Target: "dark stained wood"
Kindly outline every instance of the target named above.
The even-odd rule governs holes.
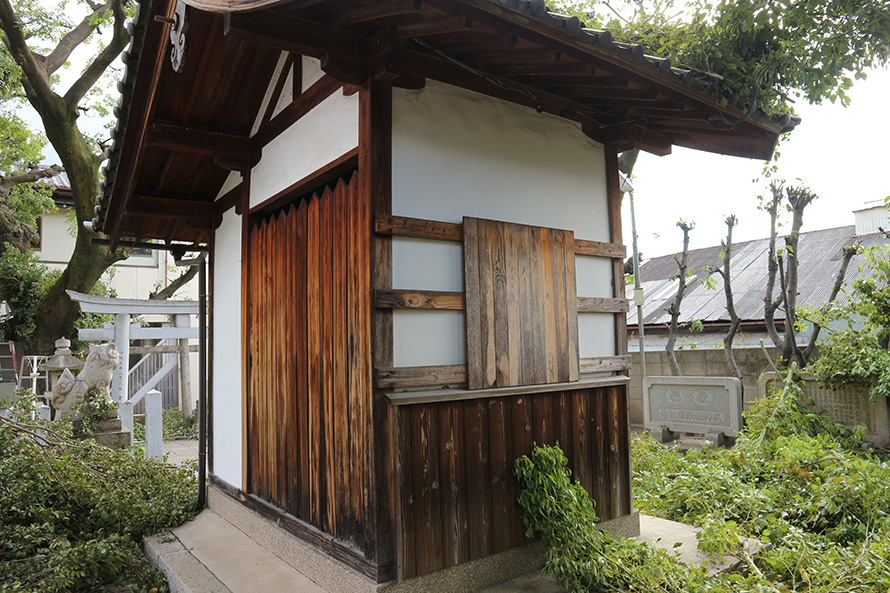
[[[387,2],[376,2],[341,11],[332,19],[331,24],[336,27],[349,26],[369,21],[418,12],[421,7],[421,0],[398,0]]]
[[[250,139],[246,136],[228,134],[213,130],[206,130],[189,127],[155,123],[148,128],[146,139],[146,146],[172,151],[228,157],[243,157],[247,155],[250,149]]]
[[[468,311],[467,335],[468,385],[470,389],[564,382],[578,380],[577,343],[577,299],[575,295],[573,238],[571,232],[467,217],[464,221],[466,307]]]
[[[379,215],[375,217],[375,231],[379,234],[454,241],[459,242],[463,240],[462,225],[458,223],[449,223],[395,216]]]
[[[161,217],[166,218],[207,218],[213,215],[213,204],[189,200],[165,198],[150,196],[134,196],[129,207],[129,212],[134,215]]]
[[[397,26],[395,32],[398,37],[408,38],[411,37],[421,37],[466,31],[472,28],[472,19],[468,17],[458,16],[405,24]]]
[[[227,13],[224,28],[226,36],[287,51],[292,53],[320,58],[329,53],[355,59],[365,58],[369,54],[370,44],[369,38],[338,28],[284,14],[267,11],[245,13]]]
[[[375,307],[389,309],[431,309],[454,310],[463,310],[465,306],[464,294],[457,292],[431,291],[397,290],[379,290],[374,291],[375,299]]]
[[[268,216],[252,216],[249,231],[249,292],[246,296],[248,325],[247,420],[248,492],[336,539],[336,544],[360,551],[364,560],[373,564],[374,554],[368,552],[366,533],[374,514],[369,512],[370,436],[370,291],[368,245],[370,226],[366,200],[360,194],[357,174],[347,183],[342,179],[298,205],[290,205]]]
[[[214,216],[222,217],[220,216],[234,206],[239,209],[235,211],[240,214],[241,197],[244,192],[243,181],[230,190],[213,203],[213,212]]]
[[[620,298],[583,297],[577,297],[577,312],[582,313],[626,313],[629,309],[629,300]]]

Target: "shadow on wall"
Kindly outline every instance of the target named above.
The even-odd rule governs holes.
[[[724,351],[720,349],[708,349],[676,350],[675,354],[683,376],[731,376]],[[737,364],[742,372],[744,393],[743,405],[746,411],[758,394],[758,379],[762,372],[770,367],[763,350],[759,346],[755,348],[735,348],[734,352]],[[642,378],[639,352],[632,352],[631,382],[629,393],[629,420],[632,425],[643,425]],[[648,376],[671,375],[670,368],[664,351],[646,352],[646,368]],[[775,360],[777,356],[777,350],[771,347],[765,350]]]

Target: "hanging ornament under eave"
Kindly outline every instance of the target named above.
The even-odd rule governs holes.
[[[170,37],[171,49],[170,56],[172,66],[175,72],[180,73],[183,68],[184,60],[187,47],[186,32],[188,27],[187,12],[187,5],[180,0],[177,1],[172,20],[172,25],[170,29]]]

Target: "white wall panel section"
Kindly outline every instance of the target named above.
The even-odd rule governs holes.
[[[358,93],[346,97],[340,92],[335,92],[264,147],[261,161],[253,168],[250,179],[250,205],[253,207],[358,146]]]
[[[609,241],[604,151],[602,146],[583,135],[578,124],[458,88],[428,80],[426,88],[418,90],[393,89],[393,214],[459,223],[466,215],[574,231],[578,239]]]
[[[241,217],[235,214],[234,208],[223,214],[223,221],[214,236],[214,257],[212,294],[213,312],[213,384],[214,388],[212,418],[214,439],[213,446],[213,465],[215,474],[230,484],[239,488],[243,488],[241,470],[242,450],[241,400],[242,396],[241,325]]]
[[[254,120],[250,134],[252,136],[256,134],[262,122],[265,113],[269,104],[273,99],[272,95],[274,91],[276,83],[283,72],[284,66],[287,61],[288,52],[282,51],[279,56],[279,58],[268,85],[262,101]]]
[[[576,286],[578,296],[589,297],[613,297],[612,280],[612,259],[589,256],[575,256],[576,274]]]
[[[236,171],[231,171],[215,199],[216,201],[222,197],[232,189],[242,182],[242,177],[241,172]]]
[[[461,244],[453,242],[428,240],[403,237],[393,237],[393,289],[404,289],[448,291],[464,291],[464,282],[463,249]]]
[[[302,79],[301,92],[307,89],[324,76],[324,72],[321,69],[320,61],[314,58],[303,56],[302,61]]]
[[[422,90],[393,89],[393,175],[392,210],[395,215],[459,223],[465,215],[574,231],[576,239],[610,241],[603,146],[587,138],[576,123],[430,80]],[[455,364],[466,362],[463,326],[433,327],[434,323],[445,325],[444,320],[429,321],[424,312],[394,312],[395,366]],[[455,254],[440,252],[411,241],[394,240],[393,265],[395,288],[457,290],[457,277],[462,285],[463,263]],[[578,324],[581,356],[590,357],[614,354],[614,329],[611,315],[584,314]],[[578,295],[612,297],[610,260],[578,257]]]
[[[465,314],[461,311],[395,310],[393,314],[394,350],[394,367],[462,364],[466,364]]]
[[[581,358],[588,358],[615,355],[614,338],[614,322],[612,314],[594,313],[578,313],[579,344],[579,354]]]

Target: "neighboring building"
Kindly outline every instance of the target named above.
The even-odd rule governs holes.
[[[881,203],[854,212],[855,225],[805,232],[800,233],[798,252],[799,268],[797,307],[821,307],[829,298],[841,265],[844,247],[855,244],[867,247],[890,242],[880,228],[890,230],[887,208]],[[693,273],[689,279],[681,306],[680,323],[701,322],[702,331],[693,331],[686,327],[681,329],[682,340],[677,347],[708,347],[719,346],[729,325],[722,279],[719,274],[714,274],[715,288],[710,288],[702,282],[708,275],[707,269],[723,268],[722,246],[689,250],[688,267]],[[764,302],[768,266],[769,238],[736,243],[732,250],[731,278],[735,307],[742,324],[734,343],[739,347],[759,347],[761,341],[772,347],[764,325]],[[643,312],[647,350],[664,350],[670,319],[669,307],[676,297],[678,267],[673,254],[649,259],[641,265],[640,278],[645,297]],[[849,288],[855,279],[870,273],[859,269],[864,257],[857,254],[852,260],[845,276],[845,288]],[[630,350],[637,350],[637,308],[632,306],[627,318]],[[784,325],[784,313],[780,309],[775,316],[780,333]],[[798,335],[798,343],[808,343],[811,330]],[[848,303],[846,293],[842,290],[837,299],[838,304]],[[628,284],[625,291],[629,299],[633,298],[633,284]],[[781,234],[777,240],[777,247],[784,245]],[[779,280],[777,276],[774,298],[778,293]]]
[[[239,504],[255,509],[295,536],[286,547],[328,557],[304,561],[300,569],[328,590],[376,591],[379,583],[396,581],[406,589],[469,590],[531,569],[538,561],[521,524],[512,462],[536,443],[562,445],[574,475],[593,497],[604,526],[627,534],[639,529],[632,506],[627,413],[626,339],[617,152],[635,147],[666,155],[674,144],[746,157],[769,158],[779,135],[793,128],[796,119],[743,116],[738,108],[723,107],[698,77],[561,15],[550,14],[543,2],[328,0],[295,3],[264,0],[190,0],[190,7],[167,0],[141,2],[128,59],[118,126],[95,227],[116,243],[133,237],[206,245],[210,252],[210,470],[219,512]],[[343,570],[318,568],[334,558]]]
[[[146,299],[152,293],[166,286],[181,273],[181,269],[175,267],[172,256],[166,251],[151,251],[147,249],[133,249],[129,258],[115,264],[103,277],[103,281],[119,298]],[[71,215],[74,203],[67,174],[62,172],[55,176],[45,179],[40,182],[53,188],[53,199],[58,209],[55,213],[42,215],[38,221],[40,241],[39,246],[34,250],[41,262],[53,268],[63,269],[67,264],[74,249],[75,241],[71,226],[74,222]],[[193,281],[181,288],[176,298],[197,299],[197,284]]]

